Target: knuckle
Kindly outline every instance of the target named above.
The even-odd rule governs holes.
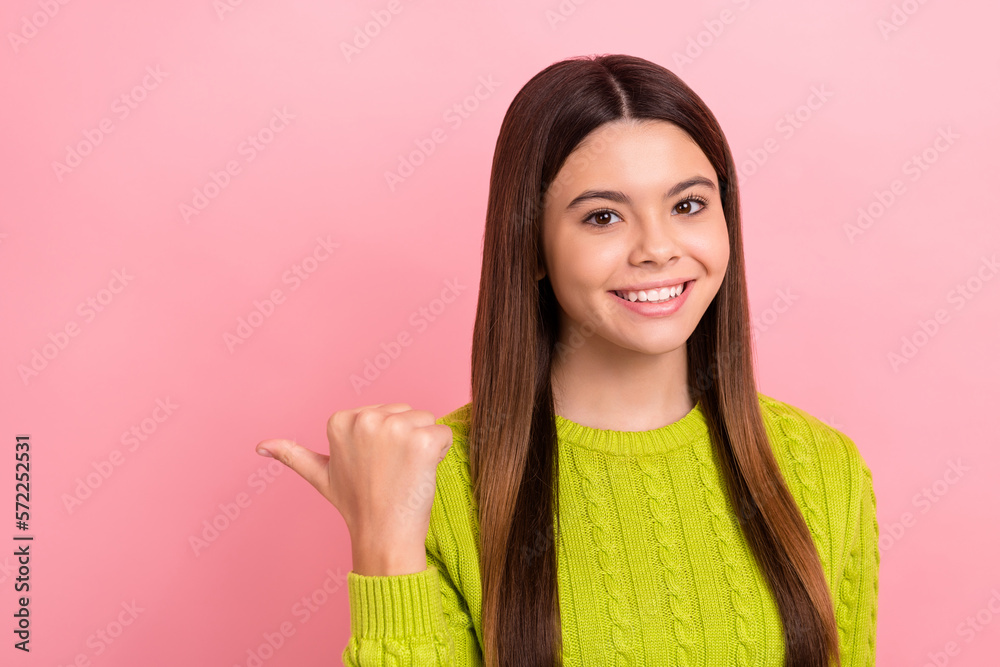
[[[409,422],[406,417],[406,413],[391,413],[384,418],[383,425],[393,437],[398,437],[404,434],[407,430]]]
[[[349,416],[348,412],[342,410],[334,413],[330,416],[327,422],[327,434],[331,437],[335,437],[344,432]]]
[[[410,438],[413,448],[419,451],[426,452],[439,449],[439,439],[435,433],[425,429],[415,430]]]
[[[377,409],[367,408],[362,408],[358,413],[355,422],[355,430],[359,429],[368,432],[375,430],[381,422],[381,415]]]

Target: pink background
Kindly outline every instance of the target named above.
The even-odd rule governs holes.
[[[244,665],[284,627],[279,649],[262,653],[263,665],[336,665],[350,630],[345,574],[352,568],[348,536],[341,516],[305,481],[254,453],[260,439],[286,436],[324,452],[326,419],[337,409],[401,400],[441,415],[468,401],[469,360],[490,164],[500,122],[514,94],[535,72],[566,56],[618,52],[642,56],[674,70],[701,95],[720,120],[740,166],[745,238],[761,391],[809,411],[853,437],[873,472],[882,537],[878,663],[993,665],[1000,648],[997,398],[1000,280],[995,275],[1000,229],[986,194],[995,194],[1000,11],[993,2],[704,2],[284,2],[205,0],[155,3],[8,0],[0,8],[3,132],[0,226],[3,506],[13,509],[14,435],[31,435],[31,654],[13,650],[13,516],[0,532],[0,660],[3,664],[92,665]],[[363,387],[351,382],[404,332],[412,340]],[[374,36],[348,59],[341,48],[367,26]],[[416,166],[392,189],[385,179],[403,159]],[[451,304],[439,300],[448,284],[459,286]]]

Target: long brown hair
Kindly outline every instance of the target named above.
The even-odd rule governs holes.
[[[548,278],[534,279],[542,261],[541,228],[545,197],[569,155],[588,134],[605,123],[626,119],[664,120],[680,127],[699,145],[718,176],[730,245],[730,259],[721,287],[686,344],[690,397],[701,405],[724,475],[729,499],[745,537],[774,594],[784,627],[786,666],[828,667],[830,659],[840,665],[837,631],[829,587],[807,525],[774,459],[760,410],[754,374],[736,171],[726,138],[713,114],[698,96],[671,71],[642,58],[615,54],[572,58],[552,64],[534,76],[515,96],[502,122],[493,159],[484,236],[482,271],[473,337],[469,444],[471,480],[479,513],[484,656],[487,667],[561,664],[562,648],[555,546],[558,532],[558,456],[550,372],[558,338],[558,306]]]

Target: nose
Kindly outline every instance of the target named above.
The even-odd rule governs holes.
[[[630,255],[631,263],[638,264],[650,262],[657,264],[665,264],[681,255],[681,246],[678,232],[669,215],[647,215],[642,217],[638,225],[633,226],[634,234]]]

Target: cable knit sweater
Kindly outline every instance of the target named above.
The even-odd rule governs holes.
[[[782,621],[772,595],[730,507],[699,403],[682,419],[657,429],[637,432],[594,429],[557,416],[562,534],[557,545],[564,665],[781,666],[785,655]],[[426,547],[428,569],[418,573],[390,576],[347,575],[352,633],[341,657],[348,666],[482,665],[482,605],[477,523],[472,502],[467,439],[470,403],[437,420],[453,428],[453,445],[437,470],[437,483]],[[766,428],[777,460],[815,542],[832,593],[844,667],[874,666],[879,557],[875,498],[870,471],[851,438],[797,408],[758,393]]]

